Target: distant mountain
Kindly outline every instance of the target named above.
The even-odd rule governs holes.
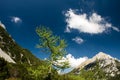
[[[114,58],[109,55],[102,52],[101,52],[99,53],[92,58],[87,60],[81,64],[75,69],[70,73],[72,73],[76,75],[78,75],[86,77],[86,80],[114,80],[112,79],[116,80],[120,80],[120,77],[118,79],[118,76],[120,76],[120,66],[120,61],[118,59]]]
[[[19,46],[14,40],[13,38],[12,40],[12,38],[7,32],[4,25],[1,23],[0,24],[0,57],[2,57],[7,61],[13,63],[24,63],[28,64],[33,65],[37,64],[40,60],[33,55],[30,51]]]

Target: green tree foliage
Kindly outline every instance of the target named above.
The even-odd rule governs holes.
[[[50,67],[54,66],[58,68],[65,68],[68,64],[67,63],[63,63],[62,66],[60,65],[55,64],[56,61],[57,63],[57,60],[61,60],[64,55],[66,54],[65,47],[67,46],[65,40],[64,39],[60,39],[60,37],[53,35],[52,31],[48,28],[41,26],[43,27],[38,27],[37,26],[36,31],[40,38],[40,44],[37,45],[38,48],[42,48],[43,50],[44,51],[48,53],[50,53],[50,55],[48,59],[50,64]]]
[[[0,58],[0,80],[32,80],[28,78],[30,77],[32,77],[28,75],[28,72],[26,68],[28,67],[22,64],[17,64],[9,63],[2,58]]]
[[[53,35],[53,33],[50,29],[43,26],[39,26],[41,27],[37,27],[36,30],[37,33],[40,39],[39,38],[40,42],[37,46],[37,48],[42,48],[42,51],[49,54],[49,58],[47,60],[49,61],[47,61],[49,65],[49,72],[51,75],[52,68],[63,69],[67,67],[68,67],[68,62],[61,62],[58,66],[59,60],[61,60],[66,53],[65,49],[67,45],[66,44],[65,40],[63,39],[59,39],[61,38],[55,35]]]
[[[0,80],[3,80],[7,78],[8,76],[9,78],[9,73],[7,67],[7,62],[2,58],[0,58]]]
[[[46,80],[44,79],[48,77],[48,70],[49,72],[47,65],[40,65],[38,66],[30,67],[28,68],[29,74],[30,75],[32,80],[41,80],[39,79],[44,80]]]
[[[90,67],[90,64],[89,67],[91,68],[87,69],[82,69],[80,72],[79,76],[86,78],[84,79],[87,80],[107,80],[106,75],[105,77],[105,72],[101,69],[99,64],[98,61],[95,61],[97,62],[92,64],[96,64]]]
[[[30,80],[29,77],[27,69],[27,65],[26,67],[24,64],[9,64],[8,67],[9,73],[11,78],[18,78],[22,80],[27,80],[25,79]]]

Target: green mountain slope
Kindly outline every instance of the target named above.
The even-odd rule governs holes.
[[[43,63],[45,62],[37,58],[28,50],[23,48],[17,44],[7,32],[5,28],[4,29],[2,25],[0,25],[0,80],[32,80],[28,70],[31,66],[31,68],[36,68],[37,66],[45,64]]]
[[[7,32],[5,29],[0,26],[0,49],[10,56],[16,63],[24,63],[32,65],[34,65],[38,63],[39,63],[40,60],[33,55],[30,51],[19,46],[12,38]]]

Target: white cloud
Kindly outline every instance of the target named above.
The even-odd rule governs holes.
[[[68,61],[70,66],[70,68],[75,68],[79,66],[80,64],[88,59],[88,57],[84,57],[76,58],[73,56],[71,55],[73,54],[67,54],[69,55],[65,55],[67,56],[63,58],[63,60]]]
[[[82,57],[76,58],[71,54],[69,54],[67,55],[60,60],[59,59],[57,63],[54,64],[61,65],[62,67],[62,64],[60,63],[67,61],[69,64],[69,68],[68,68],[64,70],[60,70],[62,69],[58,70],[59,75],[60,74],[64,74],[69,72],[76,68],[82,63],[87,60],[88,60],[88,57]]]
[[[12,18],[11,16],[11,21],[15,23],[18,23],[23,21],[18,17],[13,16]]]
[[[6,29],[5,25],[0,21],[0,26],[4,28],[5,29]]]
[[[90,16],[85,13],[83,14],[76,14],[76,11],[75,11],[71,9],[68,11],[67,11],[66,15],[65,13],[67,25],[65,33],[66,32],[71,32],[71,29],[75,29],[79,31],[80,32],[92,34],[97,34],[102,33],[108,30],[108,29],[112,29],[119,32],[120,30],[116,27],[112,26],[112,24],[107,22],[105,19],[96,13],[92,13],[92,15],[90,15]]]
[[[78,44],[80,44],[84,42],[84,40],[83,39],[79,37],[76,37],[71,40],[74,41]]]

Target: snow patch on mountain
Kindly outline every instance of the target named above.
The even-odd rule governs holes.
[[[0,48],[0,57],[4,58],[5,60],[11,63],[16,63],[13,59]]]
[[[92,58],[95,59],[96,61],[96,59],[100,60],[105,59],[110,59],[114,58],[109,55],[105,53],[101,52],[100,52],[95,56]]]
[[[6,29],[5,25],[1,23],[3,22],[0,21],[0,26],[5,29]]]

